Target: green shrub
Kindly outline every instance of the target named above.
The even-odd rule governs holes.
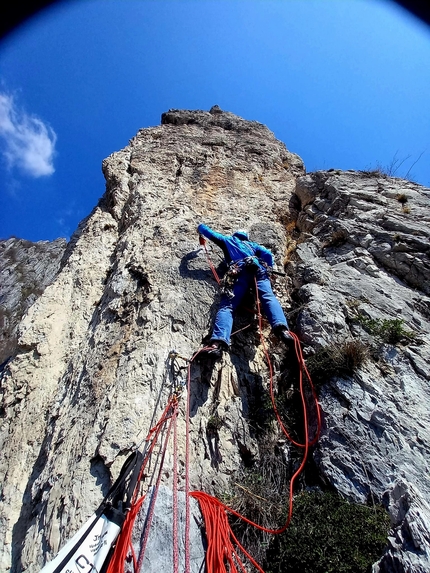
[[[365,573],[369,571],[372,564],[380,558],[386,545],[390,524],[387,512],[380,506],[370,507],[345,501],[334,493],[303,493],[295,497],[292,521],[285,534],[274,537],[269,548],[264,569],[268,573]]]
[[[216,432],[222,427],[223,423],[223,422],[220,417],[216,414],[211,416],[208,419],[206,428],[208,432]]]
[[[413,341],[416,337],[415,333],[404,328],[404,319],[372,319],[367,317],[360,313],[354,319],[366,330],[371,334],[380,338],[384,342],[391,344],[394,344],[405,341]]]

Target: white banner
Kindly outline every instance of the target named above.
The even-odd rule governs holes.
[[[116,524],[108,520],[106,516],[102,515],[98,518],[94,514],[69,541],[60,551],[54,559],[46,564],[40,573],[98,573],[102,567],[109,551],[120,531],[120,527]],[[60,569],[57,569],[76,545],[76,549],[67,561]],[[84,540],[80,544],[79,542],[94,522],[94,525]]]

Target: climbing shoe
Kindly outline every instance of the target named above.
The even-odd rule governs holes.
[[[211,343],[198,352],[197,358],[209,358],[214,360],[218,360],[222,357],[223,351],[223,345],[216,341]]]
[[[282,327],[284,328],[277,328],[275,332],[278,337],[279,338],[284,342],[288,349],[289,350],[294,350],[295,346],[294,338],[290,335],[287,329],[288,328]]]

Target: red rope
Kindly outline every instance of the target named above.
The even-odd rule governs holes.
[[[199,240],[200,244],[203,245],[208,263],[211,269],[215,279],[218,284],[221,282],[214,265],[213,264],[210,258],[210,257],[206,244],[206,240],[201,236],[200,235]]]
[[[150,458],[160,433],[165,425],[170,420],[175,420],[177,416],[177,398],[172,395],[159,420],[154,427],[149,430],[146,440],[149,444],[146,454],[141,466],[135,490],[132,497],[131,508],[127,515],[116,543],[115,549],[111,559],[106,573],[118,573],[123,571],[127,556],[131,553],[135,572],[137,573],[139,565],[131,541],[132,531],[136,517],[146,496],[141,496],[138,500],[139,485],[143,475],[144,470]]]
[[[187,390],[186,411],[186,429],[185,470],[185,573],[190,573],[190,478],[189,473],[190,451],[190,441],[189,437],[190,427],[190,401],[191,379],[191,361],[188,366]],[[195,357],[199,351],[193,356],[192,361]]]
[[[287,519],[284,525],[277,529],[267,528],[252,521],[208,494],[200,491],[191,492],[191,496],[198,500],[205,523],[208,546],[206,557],[207,573],[238,573],[235,561],[239,566],[241,571],[245,573],[245,568],[235,548],[236,546],[247,557],[260,573],[265,573],[258,564],[237,540],[228,522],[227,513],[233,514],[238,518],[264,532],[275,535],[285,532],[291,522],[293,510],[293,497],[295,481],[305,467],[310,447],[316,443],[321,429],[321,413],[313,383],[306,367],[302,353],[299,339],[294,333],[290,332],[294,342],[297,359],[300,367],[300,374],[299,383],[303,414],[305,439],[303,444],[292,439],[281,420],[275,401],[273,385],[273,368],[262,333],[262,318],[258,293],[257,281],[255,278],[257,307],[258,313],[260,337],[266,359],[269,367],[270,385],[270,393],[273,407],[281,429],[291,443],[305,449],[302,462],[290,480],[289,493],[289,509]],[[311,388],[317,416],[317,427],[315,435],[312,440],[309,439],[308,416],[308,406],[306,402],[303,380],[303,370],[305,373]],[[191,364],[194,356],[189,365],[189,379]]]
[[[298,447],[303,448],[314,445],[317,442],[321,428],[321,414],[315,389],[308,371],[306,367],[301,348],[300,342],[296,334],[290,331],[288,332],[294,340],[296,355],[300,368],[300,389],[303,406],[303,411],[305,420],[304,424],[306,436],[305,443],[301,444],[293,439],[285,428],[278,411],[275,400],[273,382],[273,369],[269,354],[262,333],[262,319],[257,281],[256,277],[254,277],[255,285],[257,308],[259,323],[259,329],[260,339],[269,369],[270,383],[270,394],[273,408],[278,422],[282,431],[289,441]],[[317,415],[317,429],[314,438],[308,443],[307,409],[303,387],[303,369],[308,379],[311,388]]]
[[[110,561],[106,573],[118,573],[124,571],[124,564],[126,561],[128,553],[131,551],[134,565],[134,571],[136,571],[137,565],[133,547],[131,541],[132,531],[136,517],[146,496],[142,496],[133,506],[129,512],[128,512],[115,548],[114,553]]]
[[[153,490],[153,496],[150,501],[150,508],[146,520],[144,538],[141,544],[140,552],[137,567],[136,573],[140,573],[149,536],[150,529],[155,509],[156,500],[158,495],[159,487],[161,479],[165,456],[172,426],[172,421],[177,415],[177,400],[173,404],[173,410],[167,430],[165,441],[162,449],[162,453],[156,484]]]
[[[179,569],[179,557],[178,534],[178,460],[177,451],[178,447],[177,432],[177,416],[175,416],[173,422],[173,569],[174,573],[178,573]]]
[[[154,427],[149,431],[145,441],[150,442],[150,443],[139,473],[138,479],[136,483],[139,484],[143,476],[143,473],[149,460],[153,450],[157,442],[158,437],[167,420],[171,417],[170,412],[172,405],[172,397],[166,406],[160,419]],[[139,489],[136,486],[133,496],[131,504],[133,505],[136,501],[138,494]]]

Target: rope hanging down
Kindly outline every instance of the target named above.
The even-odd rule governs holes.
[[[265,572],[239,542],[232,531],[227,516],[228,512],[252,526],[260,530],[273,535],[280,534],[286,531],[292,519],[294,483],[304,468],[308,457],[309,448],[317,442],[321,428],[321,415],[316,393],[302,354],[300,342],[297,336],[290,331],[290,335],[294,338],[296,355],[300,368],[299,384],[303,413],[305,439],[303,444],[292,439],[283,424],[276,406],[273,385],[273,368],[262,333],[262,318],[257,287],[256,283],[256,295],[260,338],[269,369],[270,381],[270,393],[273,407],[281,429],[284,434],[291,443],[305,450],[301,464],[290,480],[289,495],[289,508],[287,520],[283,526],[277,529],[267,528],[252,521],[221,502],[216,498],[201,491],[191,492],[191,496],[198,500],[204,519],[208,546],[206,556],[207,573],[238,573],[237,565],[243,573],[247,571],[235,547],[239,548],[240,552],[247,557],[261,573]],[[304,387],[303,372],[305,373],[311,389],[317,420],[317,428],[313,438],[309,440],[309,419]],[[190,385],[190,364],[188,370],[188,388]]]
[[[235,546],[245,555],[258,570],[264,573],[261,568],[238,541],[230,527],[227,517],[228,512],[260,530],[272,534],[280,534],[286,531],[292,519],[294,483],[304,468],[306,463],[310,447],[317,442],[321,428],[321,414],[315,389],[305,363],[303,356],[299,339],[292,331],[288,333],[293,337],[296,355],[299,365],[299,384],[303,413],[305,439],[303,444],[296,441],[290,436],[281,419],[275,400],[273,378],[273,368],[262,332],[262,319],[257,281],[255,277],[255,289],[260,338],[269,370],[270,382],[269,386],[272,405],[278,422],[282,432],[292,444],[305,450],[301,464],[291,478],[289,492],[289,510],[286,522],[280,529],[270,529],[253,522],[208,494],[196,491],[191,493],[194,498],[198,499],[205,523],[208,546],[206,558],[207,573],[227,573],[226,563],[228,563],[230,572],[237,573],[236,563],[244,573],[245,568],[236,551]],[[303,373],[305,373],[311,389],[317,420],[317,428],[313,438],[309,441],[308,412],[304,388]],[[200,242],[204,247],[208,263],[217,282],[221,283],[209,255],[204,238],[200,238]],[[191,360],[188,367],[188,401],[190,392],[191,364],[198,354],[197,352]],[[187,431],[187,445],[189,440]]]
[[[199,242],[204,248],[207,260],[207,261],[217,283],[220,285],[221,281],[213,264],[208,251],[205,238],[203,236],[199,236]]]
[[[275,402],[273,368],[262,332],[262,318],[256,280],[255,283],[260,338],[269,369],[271,399],[275,414],[282,432],[292,444],[305,450],[299,467],[290,479],[288,516],[284,525],[277,529],[267,528],[252,521],[212,496],[202,491],[190,491],[190,402],[191,372],[192,364],[202,349],[195,353],[188,362],[186,414],[185,473],[185,573],[191,573],[190,554],[190,496],[198,501],[204,520],[207,540],[206,563],[207,573],[246,573],[245,564],[241,561],[244,555],[260,572],[264,573],[262,568],[239,542],[231,529],[228,519],[228,514],[233,515],[259,530],[275,535],[285,532],[291,521],[293,510],[293,497],[295,481],[305,467],[310,447],[316,443],[321,429],[321,415],[316,393],[304,361],[299,340],[295,333],[289,332],[294,340],[296,356],[300,367],[299,384],[303,412],[304,434],[304,443],[300,443],[291,437],[283,424]],[[142,478],[144,470],[162,432],[166,429],[166,435],[161,452],[161,461],[147,516],[138,558],[134,553],[131,541],[131,537],[134,521],[146,496],[138,497],[139,484],[137,485],[131,510],[128,514],[108,569],[106,573],[118,573],[123,571],[127,555],[131,554],[135,573],[140,573],[146,548],[166,452],[170,435],[173,429],[173,565],[174,573],[179,572],[178,525],[178,496],[177,492],[178,474],[177,422],[179,393],[174,393],[170,399],[157,424],[150,430],[146,439],[148,446],[139,474],[139,482]],[[303,374],[305,374],[310,387],[317,420],[315,435],[310,439],[309,432],[309,406],[306,400]],[[210,265],[218,283],[219,279],[211,262]]]
[[[174,392],[171,396],[159,420],[154,427],[150,429],[146,438],[146,453],[143,458],[139,471],[139,477],[134,491],[131,509],[127,515],[108,567],[106,573],[119,573],[123,571],[127,558],[130,553],[133,563],[133,569],[135,573],[139,573],[142,565],[146,548],[153,516],[157,494],[159,489],[165,456],[172,427],[175,435],[175,428],[178,411],[178,394]],[[164,430],[167,430],[165,440],[160,452],[160,461],[156,483],[153,489],[153,494],[150,502],[140,547],[139,555],[136,557],[131,541],[132,531],[136,517],[145,499],[145,495],[139,497],[140,483],[144,476],[144,472],[158,441]]]

